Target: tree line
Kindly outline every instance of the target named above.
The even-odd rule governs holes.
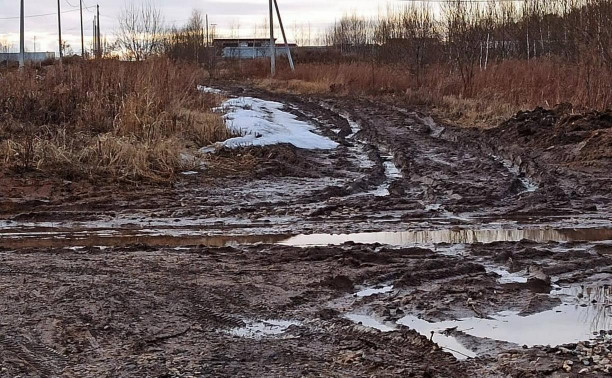
[[[384,15],[376,18],[345,16],[328,30],[325,43],[341,53],[342,59],[364,60],[408,65],[418,78],[423,69],[432,64],[450,64],[460,73],[464,86],[464,91],[469,92],[476,69],[486,70],[490,63],[510,59],[531,60],[542,57],[555,57],[571,62],[591,65],[600,69],[612,70],[612,0],[560,0],[490,1],[486,2],[476,1],[452,0],[440,4],[440,9],[436,12],[428,2],[412,3],[399,9],[391,10]]]

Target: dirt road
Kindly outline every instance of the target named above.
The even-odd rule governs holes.
[[[224,83],[228,96],[246,96],[285,103],[285,111],[314,125],[318,133],[339,145],[329,150],[307,150],[285,145],[222,150],[209,159],[204,172],[189,172],[170,188],[138,188],[56,181],[35,176],[4,178],[0,190],[0,338],[1,376],[341,376],[560,376],[579,373],[596,376],[612,371],[611,301],[612,248],[610,142],[612,123],[606,113],[567,120],[560,110],[525,113],[497,128],[484,132],[445,125],[396,101],[280,95]]]

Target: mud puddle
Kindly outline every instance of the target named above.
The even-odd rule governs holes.
[[[457,358],[474,357],[475,353],[468,349],[452,335],[458,332],[482,339],[491,339],[510,343],[522,346],[533,347],[537,345],[546,345],[555,346],[589,340],[603,332],[612,329],[612,308],[608,305],[601,304],[584,306],[571,304],[562,304],[554,309],[523,317],[519,312],[511,311],[504,311],[485,319],[475,317],[456,320],[431,323],[412,315],[401,318],[397,323],[408,327],[428,337],[432,337],[433,341],[452,352]]]
[[[359,324],[365,327],[376,329],[382,332],[390,332],[396,330],[397,328],[386,324],[374,318],[373,316],[360,314],[345,314],[344,317],[349,320],[357,324]]]
[[[518,194],[531,193],[536,192],[539,188],[538,183],[522,173],[519,166],[515,164],[511,161],[495,155],[493,155],[494,160],[499,162],[507,169],[510,174],[518,179],[523,188]]]
[[[401,170],[397,167],[393,161],[393,156],[386,153],[381,155],[381,159],[383,160],[383,164],[385,175],[385,179],[381,185],[380,185],[374,190],[368,193],[377,197],[383,197],[388,196],[391,194],[389,190],[393,182],[397,180],[402,178]]]
[[[7,248],[91,247],[98,246],[109,246],[114,247],[138,244],[156,247],[200,246],[217,247],[259,244],[277,244],[296,247],[339,245],[349,242],[364,244],[382,244],[394,246],[429,246],[439,244],[463,244],[529,241],[540,243],[553,242],[568,242],[587,241],[592,242],[612,240],[612,228],[562,229],[538,228],[512,229],[462,229],[359,233],[349,234],[305,234],[292,236],[287,234],[251,235],[209,235],[209,230],[172,228],[172,229],[136,230],[65,230],[60,231],[48,230],[12,230],[8,232],[0,233],[0,245]]]
[[[336,235],[326,234],[299,235],[280,242],[280,244],[291,246],[307,246],[338,245],[349,242],[365,244],[383,244],[399,246],[443,244],[464,244],[506,242],[515,242],[527,240],[539,243],[552,242],[595,241],[603,241],[612,240],[612,229],[604,228],[570,229],[526,228],[524,229],[487,229],[475,230],[469,229],[431,230],[398,232],[388,232],[341,234]]]
[[[451,353],[459,360],[463,360],[494,352],[485,340],[494,340],[516,348],[525,346],[530,348],[536,346],[557,346],[591,340],[612,330],[612,291],[609,286],[589,287],[581,286],[559,288],[550,296],[563,300],[561,304],[550,310],[526,315],[518,311],[503,311],[488,317],[473,317],[436,322],[430,322],[413,315],[407,315],[394,322],[385,320],[369,313],[347,313],[344,317],[361,326],[378,330],[385,333],[398,330],[400,326],[405,326],[416,331],[434,342],[443,349]],[[375,294],[388,292],[379,289]]]
[[[187,247],[191,246],[222,247],[259,244],[274,244],[286,239],[287,235],[247,236],[197,236],[139,235],[89,231],[81,233],[57,233],[53,232],[39,233],[31,233],[26,236],[18,234],[0,235],[0,247],[11,248],[53,248],[86,247],[119,247],[133,245],[143,245],[151,247]]]

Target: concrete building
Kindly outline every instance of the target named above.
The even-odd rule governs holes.
[[[55,59],[55,52],[25,52],[25,62],[32,62],[39,63],[49,59]],[[0,53],[0,62],[18,62],[20,59],[20,53]]]
[[[213,45],[223,58],[237,59],[253,59],[270,57],[270,38],[246,38],[244,39],[216,39],[213,41]],[[284,56],[288,55],[287,47],[283,44],[276,44],[276,56]],[[289,44],[289,48],[293,49],[298,46],[295,44]]]

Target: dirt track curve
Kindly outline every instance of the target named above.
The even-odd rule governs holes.
[[[222,88],[232,96],[249,96],[286,103],[286,110],[316,125],[318,132],[340,144],[330,151],[300,150],[290,145],[220,151],[204,174],[186,175],[171,187],[123,187],[58,181],[32,176],[3,179],[0,204],[0,376],[130,377],[269,376],[400,376],[433,377],[564,376],[582,371],[583,376],[599,376],[612,370],[611,314],[612,240],[609,143],[612,124],[605,113],[569,120],[554,112],[526,113],[493,130],[477,131],[442,124],[420,111],[389,100],[280,95],[227,83]]]

